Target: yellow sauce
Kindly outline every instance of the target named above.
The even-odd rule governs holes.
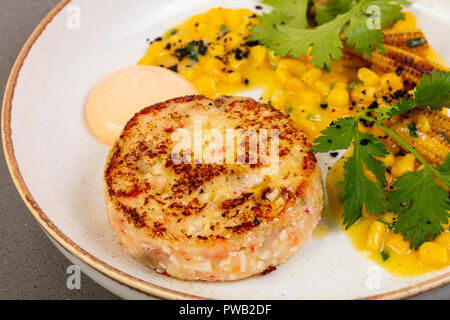
[[[90,129],[94,136],[107,145],[113,145],[125,125],[132,117],[135,113],[148,106],[176,97],[196,93],[196,91],[192,84],[176,73],[160,67],[140,66],[134,66],[117,71],[110,75],[100,82],[91,92],[86,105],[85,113],[87,122]]]
[[[313,237],[317,239],[322,239],[328,235],[329,234],[329,230],[327,226],[320,224],[314,229],[313,233]]]
[[[419,250],[409,249],[409,243],[403,240],[400,235],[394,233],[390,230],[385,233],[383,239],[382,244],[379,250],[372,250],[367,248],[367,241],[369,230],[373,222],[379,219],[392,223],[395,217],[387,212],[384,216],[376,217],[372,215],[366,214],[355,224],[347,230],[341,227],[356,248],[360,251],[362,255],[378,264],[394,275],[404,277],[421,275],[431,271],[447,268],[450,264],[448,257],[446,263],[434,263],[428,264],[421,261]],[[340,159],[331,169],[327,177],[326,185],[330,210],[342,227],[342,222],[343,202],[341,198],[343,189],[344,173],[343,164],[346,159]],[[433,243],[437,243],[447,247],[448,254],[450,254],[450,244],[448,241],[450,234],[447,224],[447,231],[441,234]],[[389,256],[384,262],[382,252]]]

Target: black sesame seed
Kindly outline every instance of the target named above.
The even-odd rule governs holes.
[[[368,108],[371,109],[375,109],[379,107],[379,105],[377,101],[373,101],[369,106]]]
[[[251,40],[247,41],[243,44],[246,46],[250,46],[250,47],[254,46],[259,45],[259,41],[257,40]]]
[[[360,143],[360,144],[365,146],[366,145],[370,142],[370,140],[365,138],[361,140]]]
[[[328,104],[320,104],[320,107],[325,110],[326,109],[328,108]]]
[[[242,54],[242,50],[240,49],[236,49],[235,52],[235,56],[236,60],[241,60],[243,58]]]
[[[337,157],[339,153],[337,152],[332,152],[329,154],[333,157]]]
[[[254,226],[256,226],[260,224],[259,220],[258,220],[256,217],[253,221]]]
[[[401,66],[399,66],[395,71],[395,72],[399,77],[401,75],[402,71],[403,70]]]

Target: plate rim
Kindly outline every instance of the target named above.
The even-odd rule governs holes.
[[[18,55],[8,79],[3,99],[2,114],[2,125],[1,123],[3,148],[8,168],[16,188],[29,210],[44,230],[65,249],[97,271],[111,279],[140,292],[147,295],[165,299],[210,299],[208,298],[189,294],[166,288],[135,277],[116,268],[103,261],[79,246],[62,232],[49,218],[40,207],[32,195],[25,182],[19,168],[18,162],[15,156],[14,147],[12,139],[11,116],[15,91],[20,73],[24,63],[35,43],[57,14],[61,12],[72,0],[61,0],[37,26],[27,40]],[[413,285],[375,295],[368,296],[360,299],[402,299],[415,296],[446,285],[450,283],[450,271],[443,274]]]

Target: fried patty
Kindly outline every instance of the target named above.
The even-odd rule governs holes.
[[[104,176],[104,190],[110,225],[128,253],[136,259],[159,272],[184,280],[226,281],[239,279],[270,270],[296,253],[309,237],[320,219],[323,207],[323,185],[316,159],[302,130],[287,116],[270,106],[259,103],[249,98],[223,96],[213,100],[200,96],[187,96],[174,99],[145,108],[130,120],[108,155]],[[278,133],[278,164],[265,160],[248,146],[250,141],[258,141],[258,151],[264,146],[269,156],[274,142],[273,132]],[[247,133],[228,159],[226,146],[227,129]],[[213,129],[226,140],[222,145],[204,136]],[[180,150],[179,145],[182,138],[191,143],[191,153]],[[210,153],[229,161],[205,161],[205,155]],[[197,153],[195,137],[204,137],[200,148],[203,158]],[[259,140],[264,130],[267,134],[267,140]],[[266,169],[276,164],[277,169],[271,172]],[[241,159],[238,152],[239,144],[242,148]]]

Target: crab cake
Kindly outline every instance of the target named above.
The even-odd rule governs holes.
[[[320,170],[305,135],[294,122],[278,110],[248,98],[223,96],[213,100],[200,96],[187,96],[174,99],[145,108],[130,120],[108,155],[104,176],[104,191],[110,225],[127,252],[139,261],[161,273],[185,280],[226,281],[240,279],[270,271],[296,253],[307,240],[320,219],[323,208],[323,187]],[[184,153],[177,148],[182,138],[191,143],[200,128],[204,140],[200,149],[204,155],[212,150],[223,160],[228,149],[205,138],[208,131],[214,129],[226,139],[227,130],[244,130],[244,159],[238,159],[238,142],[231,154],[235,162],[225,161],[206,162],[193,151]],[[266,149],[268,156],[278,137],[277,159],[272,157],[270,161],[261,156],[254,162],[255,152],[249,146],[254,134],[263,136],[266,131],[267,140],[259,139],[259,150]],[[276,169],[268,170],[269,165],[275,165]],[[195,119],[202,119],[199,126]]]

